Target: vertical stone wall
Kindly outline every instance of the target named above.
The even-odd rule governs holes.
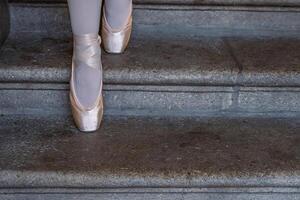
[[[8,35],[10,26],[9,25],[10,21],[9,20],[9,10],[7,0],[0,0],[0,47],[4,42]]]

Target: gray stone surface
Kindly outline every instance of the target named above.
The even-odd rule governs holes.
[[[226,46],[221,38],[210,38],[204,37],[185,40],[180,38],[169,40],[150,38],[145,39],[133,37],[126,52],[121,55],[110,55],[103,53],[104,82],[108,84],[147,84],[164,85],[162,84],[177,85],[232,85],[235,81],[237,75],[238,69],[233,59],[231,58]],[[60,83],[69,81],[72,51],[72,39],[63,39],[40,38],[30,37],[17,40],[17,39],[8,41],[4,47],[0,55],[0,82],[55,82]]]
[[[300,111],[300,92],[299,88],[265,88],[247,87],[245,88],[240,88],[238,96],[238,102],[239,110],[247,112],[267,113],[268,112],[296,112]]]
[[[299,179],[300,161],[298,144],[300,123],[299,118],[266,118],[262,117],[252,118],[219,117],[201,118],[184,118],[112,117],[106,117],[101,129],[95,133],[87,134],[78,133],[70,118],[62,116],[1,116],[0,120],[1,143],[0,148],[1,159],[0,164],[2,178],[0,182],[2,187],[33,186],[54,186],[58,187],[71,186],[91,187],[110,186],[146,186],[150,187],[161,186],[207,186],[212,185],[225,186],[229,184],[238,186],[263,186],[267,187],[278,186],[299,186]],[[288,182],[285,177],[293,176]],[[131,176],[132,182],[126,183]],[[19,176],[9,176],[14,174]]]
[[[213,87],[202,86],[198,87],[192,86],[154,86],[104,85],[105,115],[162,116],[210,116],[214,115],[249,116],[263,115],[280,116],[298,116],[300,111],[300,88],[252,87],[242,87],[238,88],[232,87],[223,87],[219,86]],[[65,84],[33,84],[29,83],[11,84],[0,84],[0,114],[36,114],[47,115],[51,114],[70,115],[70,111],[68,95],[69,91],[69,85]]]
[[[134,198],[140,199],[147,198],[170,199],[174,198],[185,199],[229,199],[233,198],[252,199],[299,199],[300,173],[299,140],[300,118],[236,117],[203,117],[199,118],[179,117],[163,118],[106,116],[100,130],[94,133],[82,134],[75,128],[70,118],[63,116],[55,115],[51,116],[17,115],[8,116],[2,115],[0,119],[0,199],[36,199],[43,198],[56,199],[65,197],[94,199],[99,198],[127,199]]]
[[[286,38],[266,39],[262,38],[249,39],[245,38],[244,40],[234,39],[228,40],[231,48],[239,65],[242,69],[239,75],[238,84],[242,85],[253,86],[263,85],[266,86],[292,86],[299,85],[300,79],[300,42],[298,39]]]
[[[298,38],[258,37],[191,37],[187,40],[176,36],[169,40],[163,38],[134,36],[127,51],[122,55],[113,55],[103,54],[106,112],[108,114],[153,115],[204,115],[221,112],[232,113],[258,114],[267,113],[296,113],[300,111],[300,97],[299,93],[300,79],[299,57],[300,53],[300,42]],[[0,79],[2,83],[0,87],[0,107],[1,113],[12,114],[70,114],[68,100],[68,85],[72,48],[71,39],[59,39],[28,36],[20,39],[9,39],[0,54]]]
[[[167,36],[180,35],[199,35],[203,34],[210,35],[243,35],[251,33],[262,35],[298,35],[300,28],[299,15],[300,17],[300,11],[299,7],[279,7],[271,8],[263,6],[257,8],[251,7],[240,7],[208,6],[187,6],[153,5],[136,5],[134,11],[134,34],[141,35],[150,34],[159,32],[159,37],[167,29]],[[63,36],[71,36],[71,30],[67,6],[64,4],[26,4],[12,3],[11,8],[12,35],[22,35],[25,33],[32,32],[42,34],[45,36],[61,38]]]
[[[189,87],[135,86],[104,85],[104,94],[105,114],[110,115],[164,115],[162,116],[179,115],[188,116],[230,111],[233,104],[232,97],[234,93],[233,89],[229,87],[218,88],[214,87]],[[32,84],[36,86],[28,84],[22,84],[22,88],[15,84],[8,88],[6,84],[2,84],[0,88],[0,114],[39,114],[43,115],[56,114],[70,115],[69,96],[69,90],[68,85],[60,86],[56,84],[47,86],[38,84]]]
[[[108,84],[177,85],[200,85],[261,86],[266,87],[277,86],[294,87],[300,85],[300,40],[296,38],[277,38],[259,37],[251,38],[247,37],[225,38],[201,36],[203,37],[173,38],[163,37],[159,39],[150,37],[146,38],[133,37],[126,52],[121,55],[110,55],[103,52],[104,82]],[[72,51],[72,39],[59,39],[29,36],[20,39],[14,38],[9,40],[0,53],[0,82],[34,82],[67,83],[69,79]]]
[[[0,199],[193,199],[247,199],[298,200],[300,196],[300,157],[299,144],[300,116],[299,37],[299,12],[298,3],[294,0],[279,1],[271,0],[244,1],[234,0],[225,2],[221,0],[186,1],[184,6],[180,0],[137,0],[134,15],[134,30],[132,42],[124,55],[113,56],[104,54],[103,59],[105,71],[105,120],[100,130],[91,134],[82,134],[75,128],[70,115],[68,99],[68,85],[71,53],[70,25],[65,4],[11,4],[13,35],[0,54]],[[265,7],[246,7],[250,5]]]
[[[110,55],[103,52],[104,82],[108,84],[164,85],[228,86],[293,87],[300,86],[300,38],[258,37],[232,37],[228,38],[203,36],[199,37],[191,37],[187,39],[179,37],[175,38],[162,38],[134,36],[126,52],[121,55]],[[67,83],[69,79],[72,51],[72,39],[59,39],[29,36],[24,38],[8,40],[0,53],[0,82],[28,82]]]
[[[272,200],[299,200],[299,194],[290,192],[290,193],[263,192],[259,193],[250,193],[228,192],[224,192],[220,193],[216,192],[200,192],[196,193],[194,192],[190,193],[183,189],[177,189],[173,192],[164,192],[156,191],[159,189],[154,189],[150,191],[144,191],[141,189],[139,189],[132,191],[129,189],[125,191],[113,191],[109,192],[105,191],[103,192],[98,190],[90,192],[86,190],[81,191],[72,193],[68,190],[64,191],[65,193],[58,192],[46,193],[38,191],[30,193],[10,194],[5,190],[5,194],[0,196],[2,199],[9,200],[22,200],[26,199],[35,200],[45,199],[50,200],[60,200],[64,199],[73,200],[81,199],[98,200],[120,200],[118,199],[127,200],[145,200],[143,199],[152,200],[197,200],[201,199],[216,200],[230,200],[234,199],[251,200],[255,199]]]
[[[215,115],[220,116],[253,116],[260,115],[283,116],[299,116],[300,108],[300,89],[296,87],[289,88],[289,87],[278,88],[274,87],[241,87],[207,86],[168,86],[122,85],[104,85],[104,92],[105,114],[110,115],[149,116],[211,116]],[[69,97],[68,99],[69,87],[67,84],[38,84],[27,83],[13,84],[5,83],[0,85],[0,114],[34,114],[47,115],[51,114],[70,115]]]

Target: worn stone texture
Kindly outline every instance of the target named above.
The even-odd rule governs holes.
[[[43,194],[36,192],[36,193],[8,194],[2,195],[2,198],[9,200],[22,200],[26,199],[35,200],[45,199],[50,200],[57,200],[68,199],[75,200],[80,199],[99,200],[97,199],[106,200],[120,200],[118,199],[127,200],[145,200],[143,199],[152,200],[196,200],[200,199],[217,200],[228,200],[237,199],[250,200],[254,199],[273,200],[279,200],[283,199],[288,200],[295,200],[299,199],[299,195],[296,193],[271,193],[273,192],[256,194],[236,193],[224,193],[220,194],[216,193],[189,193],[185,191],[181,192],[179,189],[174,192],[167,193],[165,192],[158,192],[154,189],[153,191],[145,192],[138,191],[138,192],[135,191],[131,193],[129,192],[117,192],[113,193],[103,192],[104,193],[99,192],[95,194],[95,192],[88,193],[87,191],[75,194],[66,191],[67,194],[57,193],[50,194],[48,193]]]
[[[236,59],[242,69],[239,78],[238,84],[242,85],[253,86],[261,85],[268,86],[283,86],[281,85],[292,86],[299,85],[300,81],[300,50],[300,43],[298,39],[288,38],[273,38],[268,39],[260,38],[250,39],[244,38],[243,40],[235,39],[230,40],[229,44]]]
[[[198,84],[221,85],[219,84],[231,85],[234,83],[237,75],[238,69],[221,38],[210,38],[204,37],[191,40],[177,39],[167,41],[150,38],[146,40],[134,37],[123,55],[111,55],[103,53],[104,83],[113,84],[152,84],[159,85],[163,84],[176,85],[180,83],[182,85]],[[5,82],[55,82],[60,83],[69,81],[72,51],[72,39],[58,39],[30,37],[18,40],[14,39],[8,41],[0,54],[0,81]]]
[[[105,114],[112,115],[162,115],[166,116],[175,115],[197,115],[220,112],[230,111],[233,103],[232,98],[233,92],[232,88],[204,88],[184,88],[176,87],[172,90],[161,87],[128,87],[124,86],[120,88],[114,85],[106,85],[104,88],[104,96]],[[67,84],[61,89],[55,85],[51,85],[46,88],[33,88],[29,85],[23,83],[24,87],[18,89],[15,85],[10,88],[0,88],[0,114],[36,114],[47,115],[51,114],[70,115],[69,94],[69,89]],[[5,83],[2,87],[6,85]]]
[[[299,2],[292,0],[279,1],[271,0],[242,1],[238,0],[225,1],[221,0],[190,1],[170,0],[135,0],[133,39],[124,55],[103,55],[105,113],[103,125],[99,131],[89,134],[80,133],[74,126],[70,114],[68,99],[68,84],[72,49],[70,27],[65,1],[56,0],[41,4],[11,4],[12,32],[10,39],[0,53],[0,199],[175,199],[229,199],[300,200],[300,153],[299,148],[300,114],[299,39],[300,21]]]
[[[147,35],[147,33],[160,32],[160,36],[166,29],[169,36],[178,35],[197,35],[205,33],[209,35],[215,34],[220,35],[243,35],[251,33],[262,35],[298,35],[300,28],[299,18],[300,14],[298,7],[290,7],[286,6],[275,8],[262,7],[254,8],[250,6],[233,8],[221,7],[216,8],[207,6],[190,6],[186,7],[178,5],[177,6],[159,5],[136,5],[133,14],[133,26],[134,34],[141,35]],[[59,38],[71,35],[71,29],[68,10],[66,4],[24,4],[14,3],[10,5],[11,13],[12,35],[17,36],[22,36],[23,34],[32,32],[41,34],[45,36]]]
[[[269,112],[299,112],[300,104],[299,105],[300,92],[299,88],[260,88],[251,87],[249,88],[241,88],[238,93],[238,104],[239,110],[246,112],[268,113]]]
[[[109,84],[179,85],[226,86],[259,86],[263,87],[280,86],[291,87],[300,86],[300,42],[299,38],[247,37],[232,37],[228,38],[204,36],[200,37],[191,37],[187,40],[179,37],[168,40],[164,37],[160,39],[153,37],[145,38],[133,37],[126,52],[121,55],[110,55],[103,52],[104,83]],[[0,82],[30,82],[65,83],[69,81],[72,50],[72,39],[59,39],[29,36],[22,39],[10,39],[0,53]]]
[[[153,118],[145,117],[106,117],[100,130],[94,133],[82,134],[75,128],[70,118],[63,116],[29,116],[2,116],[0,118],[0,172],[1,176],[0,183],[1,188],[74,188],[119,188],[129,187],[160,188],[175,187],[199,188],[198,192],[201,192],[201,188],[217,187],[228,192],[232,189],[243,187],[250,192],[253,187],[252,192],[273,191],[284,192],[284,188],[290,188],[299,193],[300,178],[299,136],[300,122],[299,118],[235,117],[221,117],[165,118],[157,117]]]
[[[111,55],[103,53],[103,60],[105,91],[105,98],[107,113],[153,114],[198,115],[217,112],[240,112],[253,113],[300,112],[299,102],[300,68],[299,64],[300,42],[298,38],[258,37],[217,37],[213,36],[189,37],[189,41],[181,37],[175,37],[170,40],[154,37],[134,36],[126,52],[121,55]],[[72,40],[30,36],[19,39],[10,38],[0,53],[1,109],[1,113],[12,114],[54,113],[69,114],[68,95],[68,85],[72,52]],[[57,86],[64,84],[63,90]],[[41,82],[42,88],[37,88]],[[21,82],[25,83],[20,88]]]
[[[300,111],[300,89],[296,87],[285,87],[281,88],[271,87],[239,87],[237,90],[236,87],[213,86],[202,86],[198,87],[194,86],[175,86],[115,85],[104,85],[104,93],[105,115],[112,115],[149,116],[192,116],[231,115],[235,116],[244,115],[270,115],[275,116],[284,115],[297,115]],[[69,84],[38,84],[34,83],[12,84],[5,83],[0,85],[0,114],[32,114],[49,115],[53,114],[66,115],[70,115],[69,94]]]

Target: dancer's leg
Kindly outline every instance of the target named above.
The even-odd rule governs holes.
[[[101,10],[102,0],[68,0],[69,9],[70,13],[72,29],[75,35],[79,35],[93,33],[97,34],[99,31],[100,18],[101,14]]]
[[[102,83],[101,57],[100,46],[98,40],[98,36],[101,12],[101,0],[68,0],[71,22],[73,32],[74,36],[74,59],[73,63],[74,67],[74,75],[73,79],[76,96],[79,100],[80,104],[87,108],[92,107],[95,103],[101,89]],[[89,60],[92,60],[94,64],[90,64]]]
[[[127,21],[125,20],[127,20],[131,13],[132,0],[105,0],[104,7],[105,5],[105,15],[110,26],[114,29],[116,29],[123,28],[123,27]]]

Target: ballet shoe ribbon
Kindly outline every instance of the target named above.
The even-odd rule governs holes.
[[[100,46],[101,40],[100,36],[97,34],[85,34],[83,35],[74,35],[74,61],[80,62],[84,63],[90,67],[97,69],[101,66],[100,61],[101,63],[101,50]]]

